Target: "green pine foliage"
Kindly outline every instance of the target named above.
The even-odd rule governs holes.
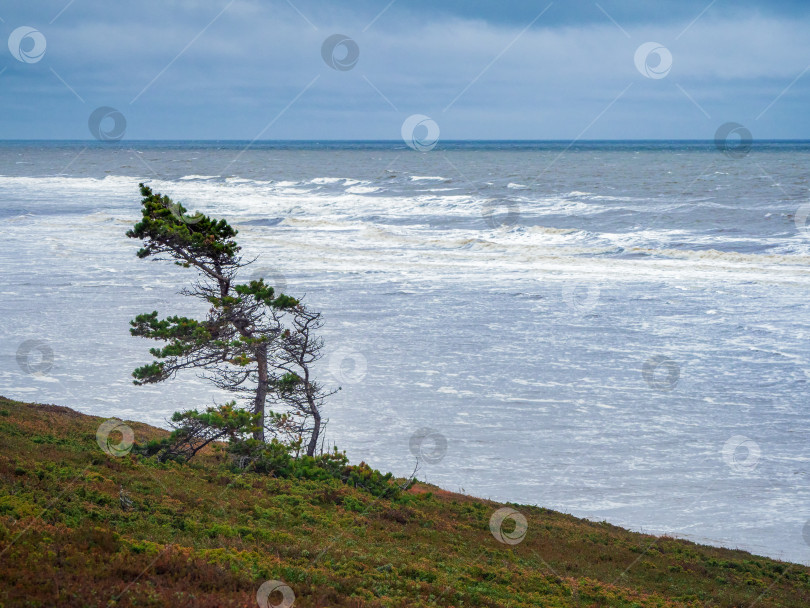
[[[249,435],[253,433],[261,423],[259,415],[237,407],[235,400],[225,404],[208,408],[203,412],[192,410],[174,413],[171,420],[174,429],[170,435],[158,441],[151,441],[145,444],[133,446],[136,452],[148,457],[155,456],[160,463],[168,460],[189,461],[207,446],[216,442],[227,442],[232,445],[245,441]]]
[[[240,248],[233,239],[238,233],[223,219],[217,221],[201,214],[189,217],[186,210],[181,204],[173,202],[169,197],[154,192],[147,186],[140,184],[140,192],[143,198],[142,205],[142,220],[126,233],[128,237],[142,239],[147,243],[138,252],[138,257],[144,258],[164,252],[167,248],[187,258],[185,262],[177,260],[177,264],[189,267],[194,257],[223,266],[234,261]]]

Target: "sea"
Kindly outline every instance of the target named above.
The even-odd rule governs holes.
[[[246,279],[260,277],[323,313],[324,356],[315,368],[321,383],[338,391],[327,401],[324,449],[337,445],[351,460],[482,498],[544,507],[629,528],[810,564],[810,227],[810,142],[762,141],[730,150],[709,141],[445,142],[420,153],[399,142],[84,142],[0,141],[0,394],[13,399],[64,405],[88,414],[167,425],[173,411],[206,407],[229,399],[190,371],[160,385],[133,386],[131,371],[150,360],[151,342],[129,336],[129,321],[141,312],[202,315],[199,304],[178,293],[195,278],[193,270],[135,257],[140,244],[124,234],[140,217],[139,183],[145,183],[191,210],[227,220],[238,229]]]

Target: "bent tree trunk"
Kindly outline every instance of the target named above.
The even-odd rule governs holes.
[[[312,399],[311,398],[307,399],[310,403],[314,422],[311,437],[307,449],[307,456],[314,456],[317,445],[321,424],[321,417],[319,409],[315,405]]]
[[[253,435],[254,439],[264,442],[264,427],[266,398],[268,390],[268,369],[267,348],[266,344],[262,344],[257,350],[256,355],[256,360],[258,367],[258,383],[254,405],[254,413],[260,415],[259,421],[260,425]]]

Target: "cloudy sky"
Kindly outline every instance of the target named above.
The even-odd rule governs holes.
[[[414,113],[429,116],[440,126],[442,139],[711,139],[720,125],[734,120],[748,128],[755,138],[810,139],[810,2],[754,0],[565,1],[383,0],[119,0],[36,0],[0,5],[0,35],[5,41],[0,62],[0,139],[89,139],[88,119],[97,107],[115,108],[126,121],[126,139],[399,139],[402,123]],[[114,130],[113,118],[107,118],[100,128]]]

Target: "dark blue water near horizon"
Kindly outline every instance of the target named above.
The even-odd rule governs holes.
[[[122,148],[146,146],[188,148],[243,148],[247,146],[263,149],[345,149],[366,150],[379,148],[408,149],[403,140],[190,140],[125,140],[117,141],[79,140],[0,140],[0,146],[84,146],[96,148]],[[626,149],[633,148],[641,150],[694,149],[717,149],[719,143],[715,140],[685,139],[653,140],[638,139],[618,140],[565,140],[440,140],[432,150],[465,149],[495,149],[499,150],[518,149]],[[793,148],[798,149],[810,149],[810,140],[800,139],[757,139],[750,142],[751,147],[759,150]]]

